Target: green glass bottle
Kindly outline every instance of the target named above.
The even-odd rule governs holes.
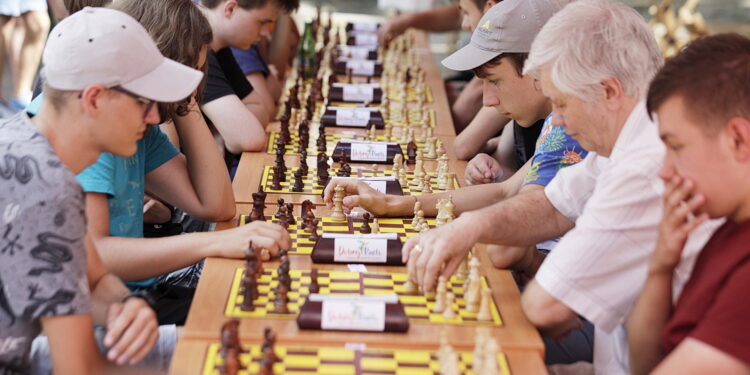
[[[304,74],[304,78],[309,79],[314,78],[315,70],[314,72],[315,50],[315,41],[312,28],[312,22],[306,22],[302,39],[300,46],[300,66]]]

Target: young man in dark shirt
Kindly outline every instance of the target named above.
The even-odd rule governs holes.
[[[665,183],[664,212],[657,244],[651,260],[646,283],[630,319],[628,329],[631,368],[634,374],[675,374],[695,373],[750,374],[750,303],[746,296],[750,281],[750,140],[750,40],[737,34],[722,34],[695,41],[665,65],[652,82],[647,101],[648,110],[658,118],[660,135],[667,149],[661,176]],[[673,285],[688,234],[707,218],[727,217],[727,221],[714,234],[697,257],[690,278],[681,292]]]
[[[258,42],[261,35],[270,33],[271,27],[281,12],[291,12],[299,6],[299,0],[202,0],[205,15],[209,21],[213,32],[213,38],[208,55],[208,77],[201,104],[201,109],[221,136],[227,151],[232,154],[240,154],[245,151],[257,151],[262,150],[266,142],[265,124],[270,116],[265,110],[255,111],[249,100],[249,95],[253,89],[232,54],[230,47],[246,49]]]

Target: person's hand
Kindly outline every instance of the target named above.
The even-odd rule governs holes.
[[[138,363],[148,354],[156,342],[159,334],[158,323],[155,313],[148,304],[142,298],[129,298],[123,303],[114,303],[109,306],[107,320],[107,333],[104,338],[104,345],[108,348],[107,359],[119,365],[132,365]]]
[[[465,171],[465,179],[468,185],[473,185],[491,183],[501,176],[502,169],[498,161],[489,155],[482,153],[480,153],[470,160]]]
[[[347,213],[356,207],[361,207],[376,216],[384,216],[387,214],[388,200],[388,195],[382,193],[374,189],[364,182],[355,178],[337,178],[331,179],[324,192],[324,200],[329,208],[333,207],[333,202],[334,190],[337,185],[344,187],[345,196],[343,200],[343,208]]]
[[[466,258],[467,254],[477,242],[481,234],[468,215],[463,215],[450,223],[410,238],[404,245],[402,251],[402,260],[406,263],[412,279],[426,291],[431,291],[435,289],[437,278],[442,275],[449,278],[455,271],[462,261]]]
[[[651,260],[652,270],[671,273],[676,268],[680,261],[681,254],[690,232],[708,219],[708,215],[704,213],[698,214],[699,210],[705,202],[704,196],[695,190],[695,185],[692,181],[674,174],[665,179],[665,192],[663,197],[664,213],[660,224],[657,245]]]
[[[410,22],[411,15],[407,14],[399,15],[392,18],[382,24],[378,31],[378,41],[380,46],[385,46],[405,31],[410,26],[411,20]]]
[[[292,242],[287,231],[281,225],[274,223],[262,221],[255,221],[250,223],[230,230],[215,232],[218,236],[224,236],[217,242],[218,250],[218,256],[226,258],[244,258],[246,250],[251,242],[253,246],[268,250],[270,256],[277,256],[280,249],[290,249]]]

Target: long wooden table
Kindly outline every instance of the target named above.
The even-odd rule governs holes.
[[[270,326],[277,332],[279,344],[324,346],[340,346],[353,343],[361,343],[369,347],[437,349],[441,331],[445,330],[451,344],[458,350],[473,350],[476,329],[470,326],[412,322],[408,333],[360,333],[329,331],[307,331],[299,329],[294,318],[243,318],[240,330],[242,343],[257,343],[261,340],[263,327]],[[229,297],[230,287],[236,270],[245,264],[240,260],[208,258],[192,306],[172,363],[171,374],[202,374],[207,347],[212,342],[218,342],[221,326],[227,319],[224,313]],[[509,272],[497,270],[492,267],[482,245],[478,245],[476,253],[481,262],[480,273],[486,277],[503,322],[501,326],[483,327],[497,340],[506,355],[512,374],[537,374],[546,372],[543,362],[544,347],[538,332],[525,318],[520,307],[520,294]],[[433,133],[443,142],[449,158],[449,167],[462,185],[466,162],[456,160],[453,145],[455,134],[443,82],[429,50],[426,35],[420,32],[416,34],[419,55],[434,102],[425,104],[435,109],[437,123]],[[251,212],[252,193],[258,190],[264,166],[273,165],[275,155],[263,152],[243,153],[233,184],[238,213],[234,219],[217,224],[217,230],[225,230],[238,226],[239,215]],[[268,193],[266,214],[275,212],[275,200],[282,197],[286,202],[299,203],[308,198],[318,205],[315,212],[318,217],[328,215],[330,211],[323,205],[320,196],[284,193]],[[313,266],[322,270],[347,270],[346,265],[313,265],[309,256],[290,255],[291,269],[308,269]],[[367,266],[368,272],[405,272],[405,267]],[[287,166],[298,166],[299,156],[285,155]],[[436,161],[425,161],[426,171],[435,171]],[[278,123],[271,123],[267,129],[268,134],[279,129]],[[274,270],[278,263],[267,262],[263,268]],[[347,133],[364,135],[366,131],[346,129]],[[315,167],[315,155],[306,160],[311,167]],[[316,139],[317,129],[311,129],[311,143]],[[326,133],[331,134],[340,130],[329,126]],[[352,167],[368,167],[353,162]],[[387,164],[380,168],[391,168]]]

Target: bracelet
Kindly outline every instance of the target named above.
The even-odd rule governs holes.
[[[135,292],[134,292],[122,299],[121,303],[125,303],[128,300],[132,298],[139,298],[145,301],[154,312],[157,312],[156,305],[156,300],[152,294],[145,290],[140,290]]]

